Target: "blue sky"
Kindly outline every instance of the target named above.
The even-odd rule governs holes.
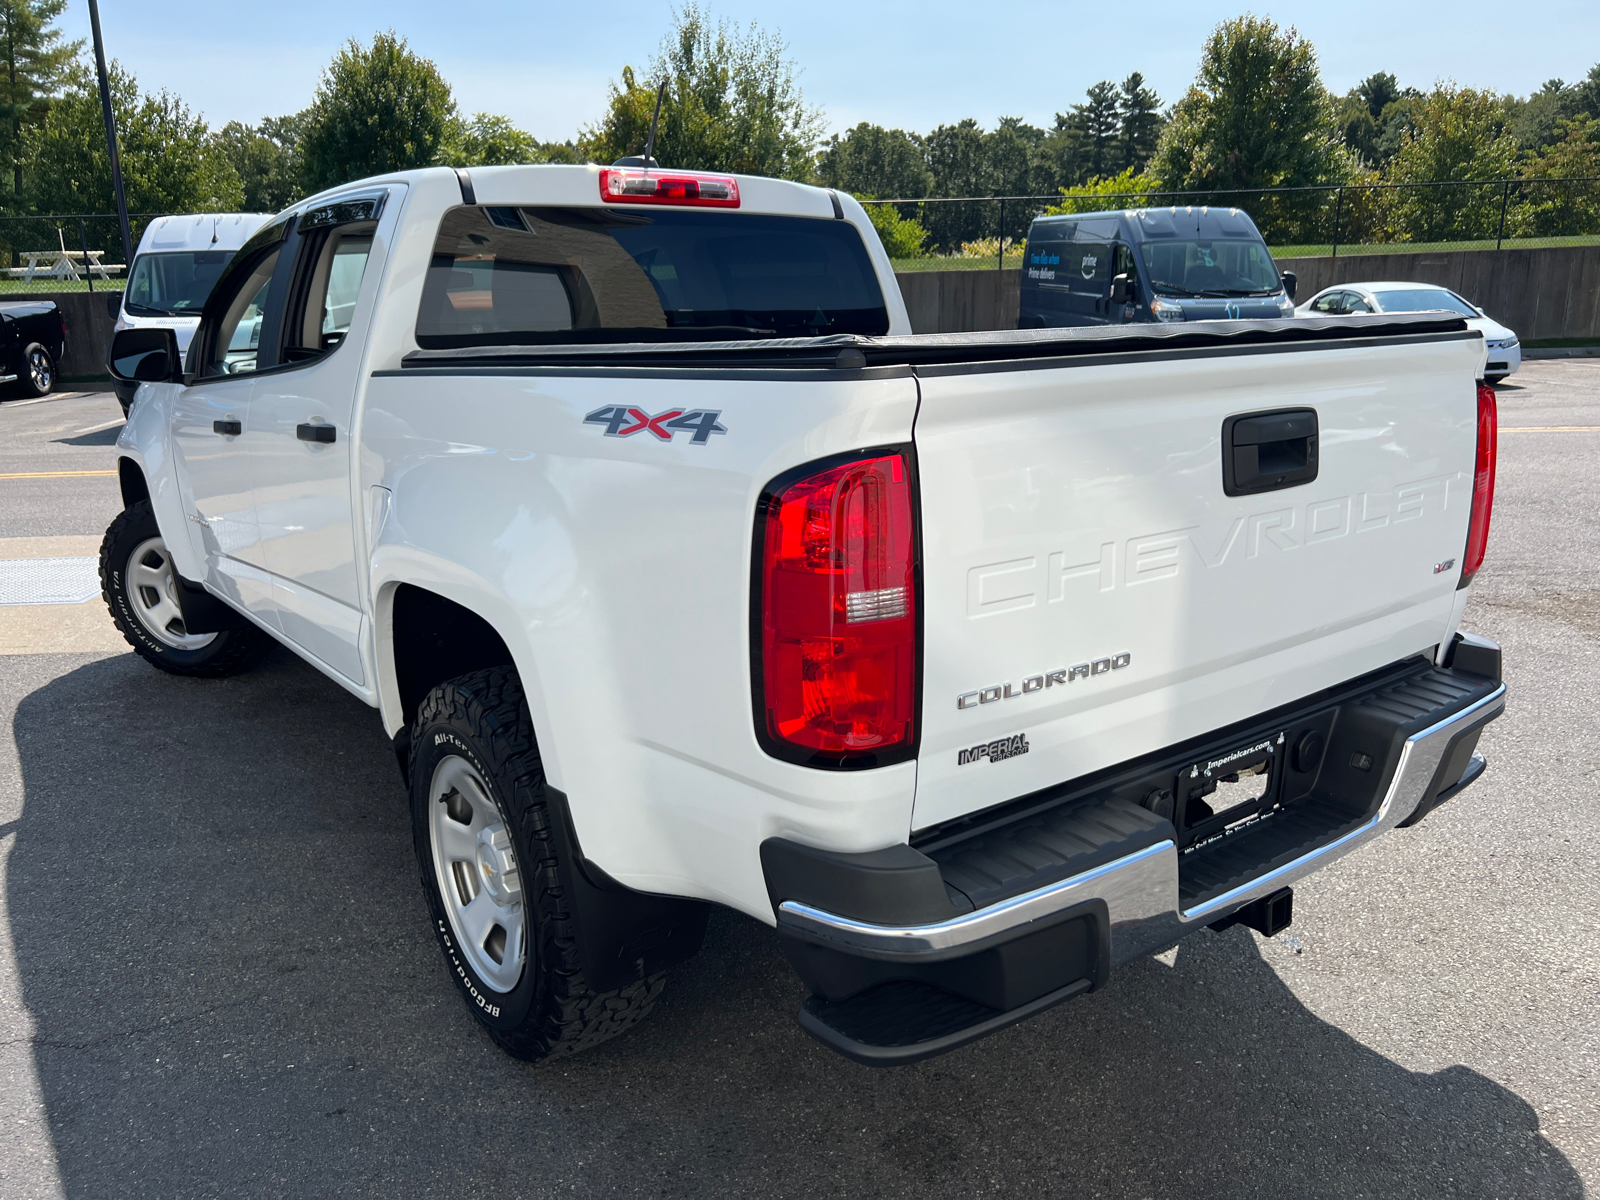
[[[294,111],[310,102],[322,67],[345,39],[392,27],[444,71],[463,110],[503,112],[542,140],[563,140],[603,111],[607,85],[627,63],[642,68],[670,23],[671,4],[615,0],[584,4],[493,4],[407,0],[376,3],[280,0],[266,7],[195,0],[100,0],[108,54],[133,69],[145,88],[169,87],[216,124]],[[1216,22],[1246,7],[1157,1],[1047,4],[1013,1],[884,3],[808,0],[792,5],[714,3],[714,13],[780,30],[803,68],[802,87],[836,131],[864,120],[921,131],[971,115],[987,126],[1004,114],[1046,125],[1096,81],[1140,70],[1166,101],[1177,98],[1193,79],[1200,44]],[[1392,70],[1404,84],[1426,88],[1439,78],[1525,95],[1550,77],[1579,78],[1600,58],[1600,3],[1541,0],[1514,5],[1465,0],[1455,4],[1325,0],[1320,3],[1251,5],[1311,38],[1319,53],[1325,83],[1340,93],[1374,70]],[[61,24],[71,36],[89,36],[86,1],[74,0]]]

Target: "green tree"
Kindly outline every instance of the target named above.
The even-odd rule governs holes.
[[[1600,62],[1590,68],[1584,80],[1574,87],[1574,116],[1581,115],[1593,119],[1600,119]]]
[[[1495,94],[1441,83],[1420,104],[1415,112],[1416,130],[1405,135],[1391,165],[1388,178],[1395,183],[1469,182],[1511,178],[1515,171],[1519,149],[1507,129],[1507,113],[1502,99]],[[1431,242],[1490,237],[1495,233],[1502,199],[1500,189],[1480,186],[1409,187],[1396,192],[1391,206],[1391,226],[1399,240]]]
[[[926,141],[929,166],[933,181],[933,196],[979,196],[991,194],[984,143],[984,132],[974,118],[966,118],[953,125],[940,125],[929,134]]]
[[[513,164],[536,164],[548,161],[548,156],[538,141],[517,126],[507,117],[481,112],[473,115],[469,120],[455,122],[441,158],[447,165],[463,167]]]
[[[1120,97],[1116,85],[1110,81],[1101,81],[1088,88],[1086,103],[1073,106],[1072,112],[1076,127],[1081,133],[1081,152],[1084,166],[1091,177],[1102,176],[1119,155],[1117,145],[1120,126]]]
[[[1337,102],[1336,128],[1344,144],[1360,164],[1371,165],[1377,161],[1380,132],[1379,125],[1366,104],[1353,91]]]
[[[1045,209],[1046,214],[1052,215],[1103,211],[1109,209],[1136,208],[1160,202],[1159,183],[1154,176],[1141,173],[1131,167],[1114,176],[1094,179],[1084,184],[1062,189],[1062,201]]]
[[[300,151],[305,184],[310,191],[317,191],[362,177],[436,164],[454,127],[456,107],[449,86],[432,62],[413,53],[405,41],[391,31],[376,33],[369,47],[352,38],[325,70],[307,116]]]
[[[1389,104],[1401,98],[1403,94],[1397,79],[1392,73],[1377,72],[1362,80],[1351,93],[1365,107],[1374,121],[1378,121]]]
[[[1406,135],[1415,131],[1417,113],[1423,101],[1422,93],[1413,88],[1406,88],[1400,97],[1387,103],[1378,117],[1378,135],[1375,148],[1377,165],[1385,168],[1393,159]]]
[[[544,157],[543,161],[550,163],[574,165],[580,165],[588,161],[582,149],[575,141],[570,140],[562,143],[552,142],[540,144],[539,151]]]
[[[276,212],[287,207],[303,195],[299,143],[304,127],[305,113],[297,113],[275,118],[263,118],[259,125],[254,126],[235,121],[227,123],[216,135],[218,143],[240,177],[245,211]]]
[[[68,79],[82,41],[66,42],[54,24],[66,6],[66,0],[0,0],[0,118],[0,133],[5,161],[11,163],[12,205],[20,204],[24,194],[23,161],[26,153],[25,130],[40,123],[47,114],[50,101]]]
[[[1558,140],[1557,128],[1577,113],[1577,89],[1566,85],[1560,78],[1546,80],[1539,90],[1524,99],[1507,97],[1505,102],[1509,119],[1509,131],[1522,149],[1529,154],[1534,154]]]
[[[865,210],[884,246],[886,252],[892,260],[925,257],[924,245],[929,235],[927,230],[918,220],[902,216],[891,204],[866,204]],[[871,200],[871,196],[857,198]]]
[[[1518,236],[1546,237],[1593,233],[1600,225],[1600,185],[1590,182],[1571,184],[1552,181],[1593,178],[1600,175],[1600,120],[1580,114],[1558,126],[1558,138],[1524,164],[1522,185],[1513,192],[1520,198],[1509,222]]]
[[[966,118],[953,125],[940,125],[929,134],[926,141],[929,168],[933,179],[932,195],[936,197],[978,197],[994,195],[984,132],[975,119]],[[989,234],[997,206],[988,201],[926,205],[924,220],[934,246],[949,251],[962,243]]]
[[[1155,154],[1164,120],[1160,97],[1147,86],[1142,73],[1134,72],[1120,86],[1118,119],[1120,123],[1121,167],[1125,170],[1141,171]]]
[[[1028,195],[1035,191],[1034,179],[1036,155],[1046,136],[1044,131],[1016,117],[1001,117],[994,130],[985,135],[984,144],[990,192],[1001,195]]]
[[[708,12],[692,1],[679,11],[642,81],[629,65],[622,70],[621,84],[612,84],[607,112],[598,124],[585,130],[579,141],[591,160],[606,163],[643,152],[660,82],[667,84],[655,149],[656,160],[677,168],[735,172],[798,180],[810,179],[823,126],[820,111],[807,104],[797,83],[797,70],[780,35],[762,30],[754,21],[744,31],[725,19],[713,23]]]
[[[928,166],[922,139],[914,134],[862,122],[844,134],[831,137],[819,155],[817,172],[820,183],[860,196],[865,194],[890,198],[919,198],[929,195],[933,186],[933,177]]]
[[[1345,145],[1362,165],[1373,166],[1391,157],[1397,143],[1387,147],[1382,146],[1386,129],[1384,122],[1385,109],[1404,95],[1395,76],[1386,72],[1377,72],[1367,77],[1337,102],[1336,127]]]
[[[1283,31],[1269,19],[1247,15],[1220,24],[1205,43],[1196,82],[1174,108],[1153,163],[1153,172],[1168,190],[1214,191],[1337,183],[1347,177],[1349,162],[1338,142],[1332,106],[1320,80],[1315,51],[1293,28]]]
[[[176,212],[237,211],[244,197],[241,180],[222,145],[212,136],[203,118],[170,93],[141,94],[136,78],[113,61],[109,75],[127,203],[131,212]],[[115,211],[101,104],[95,76],[81,66],[34,135],[29,160],[29,197],[35,211],[46,213],[102,213]]]

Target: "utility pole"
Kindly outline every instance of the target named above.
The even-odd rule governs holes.
[[[115,122],[97,0],[88,0],[97,68],[99,88],[103,109],[110,166],[124,254],[124,263],[131,269],[133,249],[116,135]]]

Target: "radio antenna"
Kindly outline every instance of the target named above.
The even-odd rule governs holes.
[[[658,126],[658,121],[667,84],[665,79],[659,84],[653,113],[644,153],[644,167],[647,172],[654,163],[653,152]]]

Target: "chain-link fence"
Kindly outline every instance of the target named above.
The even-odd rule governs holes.
[[[44,216],[0,216],[0,295],[122,290],[127,270],[118,218],[113,214],[71,214]],[[130,214],[132,241],[136,245],[149,222],[162,214]]]
[[[1252,217],[1275,255],[1285,257],[1600,244],[1600,177],[1585,177],[1256,189],[1207,192],[1091,193],[863,201],[870,207],[890,206],[898,220],[877,219],[899,270],[1019,267],[1029,224],[1044,211],[1085,212],[1130,208],[1207,205],[1242,209]],[[920,254],[905,254],[923,232]]]

